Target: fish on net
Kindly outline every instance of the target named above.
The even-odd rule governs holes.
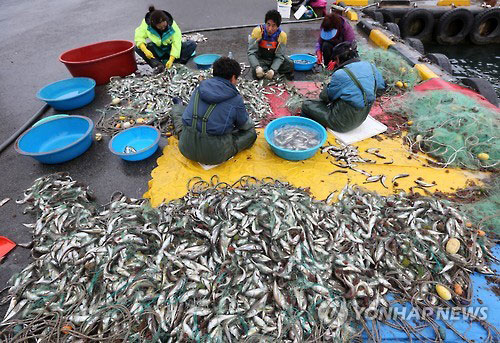
[[[201,81],[212,77],[212,70],[192,70],[184,66],[175,66],[163,73],[152,75],[133,74],[124,78],[112,77],[107,87],[108,92],[112,99],[118,99],[97,111],[100,115],[96,128],[104,133],[113,134],[136,124],[154,126],[164,134],[170,135],[173,130],[173,123],[170,115],[173,105],[173,98],[181,98],[183,105],[188,103],[194,91]],[[275,116],[266,95],[273,94],[281,96],[285,93],[299,93],[294,86],[285,83],[282,78],[269,81],[259,81],[240,78],[236,87],[242,96],[247,111],[258,128]]]
[[[450,167],[463,167],[474,170],[483,170],[494,171],[498,170],[500,161],[500,122],[498,111],[484,106],[474,99],[461,93],[441,90],[410,93],[403,97],[393,99],[386,110],[395,115],[408,118],[413,123],[407,127],[409,131],[406,139],[411,151],[427,153],[438,161],[428,160],[432,165],[443,168]]]
[[[491,273],[488,264],[492,242],[486,237],[478,237],[474,226],[468,225],[467,218],[450,203],[423,197],[415,198],[402,193],[386,197],[348,186],[338,195],[338,202],[332,205],[314,199],[304,190],[270,178],[262,180],[247,176],[230,185],[214,177],[208,181],[197,178],[190,181],[187,195],[153,209],[145,199],[131,199],[117,192],[105,206],[96,204],[88,188],[75,181],[65,172],[38,178],[18,203],[26,205],[26,211],[36,215],[36,222],[26,226],[33,230],[35,260],[11,279],[5,300],[11,304],[1,325],[0,336],[3,341],[14,342],[34,339],[45,341],[98,341],[119,339],[130,342],[153,340],[172,342],[182,340],[206,342],[253,341],[359,341],[364,333],[373,341],[380,342],[379,326],[386,318],[376,318],[371,326],[364,317],[355,315],[365,309],[381,310],[392,306],[385,297],[389,291],[400,301],[408,301],[419,310],[455,307],[470,303],[472,295],[471,272]],[[417,339],[426,340],[418,334],[425,326],[440,330],[431,315],[415,327],[403,319],[390,324]],[[435,294],[436,283],[451,287],[454,283],[462,285],[463,293],[452,292],[451,301],[444,301]],[[464,243],[454,255],[443,250],[449,237],[457,237]],[[495,327],[471,315],[470,319],[481,322],[488,334],[486,341],[492,342],[499,337]]]

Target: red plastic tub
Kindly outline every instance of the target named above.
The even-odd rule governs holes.
[[[137,66],[134,53],[134,43],[126,40],[114,40],[101,42],[66,51],[60,55],[59,59],[67,68],[74,77],[89,77],[95,80],[98,85],[107,84],[112,76],[125,76],[137,71]]]

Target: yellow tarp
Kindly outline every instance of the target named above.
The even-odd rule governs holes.
[[[458,188],[462,188],[466,186],[468,178],[478,182],[471,173],[458,169],[439,169],[428,166],[426,156],[422,155],[410,157],[410,153],[406,151],[401,138],[384,138],[381,142],[373,138],[356,143],[361,156],[377,161],[377,164],[369,164],[359,163],[357,167],[374,175],[385,174],[387,189],[379,182],[363,184],[366,180],[366,176],[352,170],[339,168],[331,163],[336,161],[330,155],[318,152],[314,157],[304,161],[294,162],[284,160],[276,156],[272,151],[265,140],[263,130],[260,128],[258,139],[252,148],[239,154],[232,159],[210,170],[205,170],[197,163],[189,160],[182,156],[178,149],[177,141],[174,137],[169,138],[169,144],[163,149],[163,155],[157,160],[158,166],[152,171],[152,178],[149,182],[149,189],[143,196],[150,199],[153,206],[159,206],[162,202],[182,197],[186,194],[188,181],[192,178],[198,176],[208,181],[214,175],[218,175],[221,181],[232,183],[238,180],[242,175],[251,175],[258,178],[270,177],[291,183],[297,187],[309,187],[312,195],[318,199],[324,199],[334,190],[340,191],[347,183],[359,185],[383,195],[392,194],[396,188],[408,191],[410,187],[418,185],[413,181],[420,177],[427,183],[436,182],[436,186],[427,189],[431,191],[452,192]],[[364,152],[369,148],[381,148],[379,153],[387,157],[385,160]],[[411,174],[408,178],[397,179],[398,186],[394,186],[391,181],[393,176],[404,173]],[[336,173],[329,175],[333,170],[348,170],[347,174]],[[335,142],[334,136],[328,133],[328,142]],[[393,164],[382,164],[392,160]]]

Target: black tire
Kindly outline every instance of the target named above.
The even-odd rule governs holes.
[[[450,74],[452,74],[453,70],[452,71],[452,66],[447,56],[439,53],[430,53],[425,55],[426,58],[431,62],[437,65],[443,69],[445,71]]]
[[[401,35],[398,24],[392,23],[385,23],[385,25],[386,29],[392,33],[394,35],[398,37],[402,36]]]
[[[499,103],[499,100],[493,87],[490,82],[484,79],[480,78],[465,78],[461,80],[463,84],[471,88],[486,98],[489,102],[498,107]]]
[[[403,38],[417,38],[424,42],[429,40],[432,34],[434,22],[434,18],[431,12],[425,9],[419,8],[415,8],[410,10],[403,16],[399,22],[399,27]]]
[[[392,12],[386,9],[381,9],[376,11],[382,13],[384,19],[384,23],[393,23],[395,22],[395,18]]]
[[[423,55],[425,54],[425,49],[423,43],[419,39],[415,38],[406,38],[405,41],[407,44],[408,45]]]
[[[500,8],[490,8],[476,15],[469,35],[470,39],[474,44],[481,45],[495,43],[500,43]]]
[[[474,17],[468,9],[464,8],[456,8],[447,12],[440,17],[436,30],[436,41],[442,45],[455,45],[463,41],[469,33],[472,27],[474,21]]]

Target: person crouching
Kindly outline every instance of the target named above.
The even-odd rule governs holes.
[[[237,80],[241,73],[241,68],[238,62],[228,57],[221,57],[213,64],[213,78],[202,81],[192,95],[187,107],[180,104],[180,99],[174,99],[175,104],[172,111],[175,132],[179,138],[179,149],[183,156],[189,159],[200,163],[212,165],[224,162],[239,152],[252,146],[257,137],[254,125],[246,110],[242,97],[236,88]]]
[[[336,68],[332,75],[330,82],[323,89],[318,100],[305,100],[302,106],[302,115],[316,121],[324,126],[341,133],[350,131],[360,126],[366,118],[375,100],[377,89],[385,89],[385,83],[381,74],[377,68],[372,64],[368,62],[359,60],[355,42],[344,42],[339,44],[333,49],[334,61]]]
[[[287,79],[293,79],[293,72],[294,68],[292,60],[286,54],[287,34],[280,29],[281,19],[280,13],[276,10],[269,10],[265,16],[265,24],[255,27],[252,32],[249,41],[247,53],[249,62],[252,70],[253,79],[273,79],[276,73],[284,74]]]

